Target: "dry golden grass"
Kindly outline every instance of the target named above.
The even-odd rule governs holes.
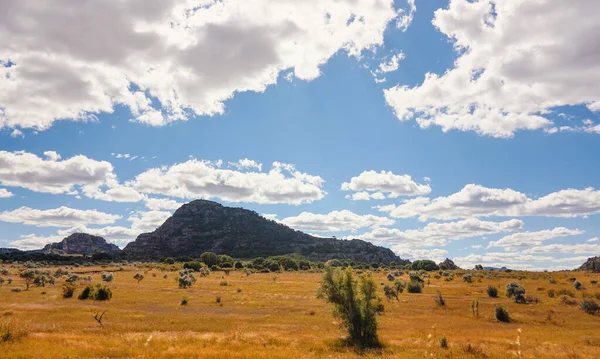
[[[64,277],[53,286],[15,293],[10,288],[24,285],[17,274],[19,269],[6,267],[12,272],[13,284],[0,287],[0,320],[27,331],[27,336],[0,343],[0,358],[333,358],[352,358],[362,356],[340,344],[345,334],[339,327],[327,304],[315,297],[321,273],[280,273],[247,275],[234,271],[228,276],[221,272],[212,273],[209,277],[201,278],[189,289],[179,289],[176,282],[177,272],[171,272],[166,280],[158,269],[149,270],[139,285],[133,277],[141,268],[127,267],[121,272],[116,268],[73,268],[74,272],[92,274],[94,283],[100,282],[100,271],[113,269],[117,275],[111,284],[113,299],[108,302],[76,299],[85,284],[79,284],[74,298],[63,299],[61,287]],[[580,273],[551,273],[558,283],[550,284],[547,273],[494,273],[500,278],[475,280],[470,284],[462,282],[459,270],[456,280],[449,282],[431,277],[422,294],[400,294],[400,302],[385,300],[386,313],[379,319],[379,336],[385,347],[381,350],[361,354],[366,358],[519,358],[519,350],[522,358],[600,358],[600,317],[586,314],[576,306],[563,305],[558,297],[548,298],[547,289],[568,289],[575,293],[579,301],[584,294],[591,295],[600,291],[598,286],[589,283],[599,275]],[[539,296],[542,302],[535,304],[516,304],[503,296],[505,285],[512,280],[518,280],[527,290],[527,294]],[[512,323],[499,323],[493,317],[495,304],[505,305],[513,319]],[[573,275],[588,288],[577,292],[568,279]],[[498,286],[499,298],[488,298],[486,291],[488,285]],[[439,289],[446,300],[446,306],[438,306],[433,299]],[[102,329],[93,318],[94,313],[106,311]],[[479,316],[471,315],[471,303],[474,298],[479,301]],[[388,283],[385,272],[373,273],[377,283]],[[443,336],[447,336],[449,349],[442,349],[438,341]],[[180,305],[183,296],[187,298],[188,305]],[[221,281],[227,281],[227,286],[220,286]],[[217,303],[216,296],[221,296],[221,303]]]

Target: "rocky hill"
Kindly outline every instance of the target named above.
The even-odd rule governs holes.
[[[46,245],[42,250],[43,253],[48,254],[91,254],[101,252],[120,252],[120,250],[115,244],[107,243],[104,238],[83,233],[75,233],[65,238],[60,242]]]
[[[442,262],[440,263],[439,264],[440,269],[449,270],[458,270],[460,269],[451,259],[447,258]]]
[[[135,258],[150,259],[183,256],[197,257],[202,253],[208,251],[230,255],[239,258],[263,257],[296,253],[311,260],[348,259],[361,262],[377,262],[406,264],[408,261],[400,259],[389,249],[377,246],[361,240],[340,240],[332,238],[317,238],[263,217],[256,212],[240,208],[227,207],[215,202],[203,200],[196,200],[181,207],[155,231],[139,235],[135,241],[128,244],[123,251],[127,255]]]
[[[597,257],[592,257],[587,260],[584,264],[577,269],[577,270],[582,271],[589,271],[597,273],[600,273],[600,256],[595,256]]]

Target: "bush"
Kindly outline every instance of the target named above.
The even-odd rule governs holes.
[[[137,281],[138,285],[144,278],[145,277],[144,274],[140,273],[136,273],[133,277]]]
[[[243,267],[243,263],[239,261],[235,262],[235,266],[234,264],[235,269],[242,269]]]
[[[22,292],[22,288],[18,287],[13,287],[15,288],[11,288],[11,292]]]
[[[440,291],[437,291],[437,295],[434,298],[434,299],[439,306],[445,306],[445,300]]]
[[[114,274],[110,272],[103,272],[101,275],[102,280],[106,282],[112,282],[114,278]]]
[[[207,265],[209,267],[213,266],[214,265],[218,265],[220,262],[219,258],[215,253],[211,252],[205,252],[200,255],[200,261]]]
[[[62,294],[63,298],[72,298],[74,294],[75,288],[75,286],[71,283],[64,283],[62,287]]]
[[[570,297],[565,295],[564,295],[560,297],[560,302],[567,305],[575,305],[578,303],[576,299]]]
[[[228,286],[228,282],[226,281],[221,281],[219,285],[222,286]]]
[[[354,279],[352,269],[349,267],[344,270],[327,266],[319,290],[319,297],[323,298],[334,306],[334,316],[340,318],[343,326],[348,332],[350,342],[361,347],[373,347],[379,345],[377,334],[377,322],[376,315],[382,312],[382,306],[379,306],[376,295],[376,285],[371,276],[367,274],[361,275],[358,281]]]
[[[216,303],[221,303],[221,296],[216,296]]]
[[[267,269],[272,272],[276,272],[281,270],[281,265],[276,261],[271,259],[267,259],[263,264],[263,267]]]
[[[225,263],[230,263],[232,267],[233,266],[234,260],[231,256],[223,254],[218,256],[220,266],[221,266],[222,268]]]
[[[444,336],[443,335],[440,339],[440,347],[444,349],[448,348],[448,342],[446,337]]]
[[[489,297],[496,298],[498,295],[498,289],[495,287],[490,285],[490,286],[487,287],[487,293]]]
[[[175,262],[174,258],[170,257],[169,257],[165,259],[164,262],[166,264],[173,265]]]
[[[507,310],[501,305],[496,305],[495,310],[495,317],[498,321],[507,323],[511,321],[511,319]]]
[[[186,297],[183,297],[180,303],[180,305],[184,306],[188,304],[188,301]]]
[[[509,283],[506,287],[506,296],[510,298],[511,297],[513,297],[516,303],[524,303],[526,302],[525,295],[526,291],[525,288],[516,282],[515,283],[514,281]]]
[[[580,304],[580,308],[585,312],[589,314],[593,315],[600,311],[600,305],[597,303],[592,299],[584,299]]]
[[[421,293],[423,288],[423,284],[417,281],[411,281],[407,284],[406,288],[409,293]]]
[[[15,341],[20,341],[24,337],[28,335],[27,329],[17,324],[13,320],[0,318],[0,343],[4,342]],[[3,351],[9,349],[3,349]]]
[[[398,302],[399,300],[398,292],[392,287],[388,285],[385,285],[383,289],[384,289],[384,293],[385,297],[389,300],[392,300],[394,297]]]
[[[464,274],[462,277],[463,281],[468,283],[472,283],[472,275],[470,274]]]
[[[83,300],[90,299],[94,297],[94,287],[90,285],[89,285],[85,287],[78,297],[79,300]]]
[[[107,287],[100,284],[98,284],[95,291],[94,295],[94,299],[99,301],[110,300],[112,297],[112,291]]]
[[[193,271],[198,272],[204,267],[203,263],[199,262],[191,261],[192,262],[188,262],[184,263],[183,268],[185,269],[189,269]]]
[[[547,293],[548,297],[553,298],[556,296],[556,291],[553,289],[551,289],[547,291]]]
[[[573,286],[576,290],[580,290],[582,287],[583,286],[581,282],[577,280],[576,279],[573,283]]]
[[[561,290],[557,291],[557,295],[565,295],[574,298],[575,296],[573,292],[569,290],[565,289],[559,289]]]
[[[410,269],[415,270],[419,270],[432,271],[439,270],[439,267],[434,261],[430,260],[417,260],[413,262],[412,262],[410,266]]]

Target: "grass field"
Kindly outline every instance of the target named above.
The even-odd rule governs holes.
[[[12,284],[0,286],[0,335],[9,327],[27,334],[0,343],[0,358],[323,358],[352,358],[356,357],[409,358],[600,358],[600,317],[587,314],[576,305],[563,304],[559,297],[549,298],[546,291],[565,289],[573,292],[577,300],[600,293],[600,287],[590,281],[600,279],[598,274],[574,272],[543,273],[507,272],[482,273],[470,283],[461,281],[462,271],[455,271],[456,278],[452,281],[431,277],[422,294],[401,293],[399,302],[384,300],[385,312],[379,319],[379,335],[384,349],[360,354],[340,343],[345,334],[324,301],[315,297],[322,273],[299,272],[246,274],[240,271],[211,273],[209,277],[200,278],[190,289],[179,289],[176,282],[179,273],[150,269],[139,284],[132,276],[141,269],[133,267],[115,268],[86,267],[72,268],[72,272],[93,276],[93,283],[100,282],[101,271],[115,271],[115,279],[109,285],[113,293],[112,301],[77,300],[85,283],[80,283],[73,298],[62,298],[63,277],[54,285],[26,289],[23,280],[18,277],[19,269],[3,266],[11,272]],[[505,285],[515,279],[527,289],[527,294],[539,297],[540,303],[518,305],[504,295]],[[513,319],[512,323],[501,323],[494,319],[495,304],[504,304]],[[485,291],[489,284],[498,287],[499,298],[490,298]],[[373,273],[377,284],[388,283],[385,271]],[[439,289],[446,300],[446,306],[438,306],[433,298]],[[574,289],[569,277],[576,277],[586,288],[578,291]],[[94,319],[94,314],[106,311],[102,328]],[[471,304],[473,300],[479,301],[479,315],[472,315]],[[448,339],[448,349],[441,348],[439,342],[442,335]],[[23,287],[23,292],[11,292],[13,287]],[[183,297],[187,297],[188,305],[180,305]],[[554,285],[549,282],[550,275],[557,280]],[[406,271],[400,278],[407,282]]]

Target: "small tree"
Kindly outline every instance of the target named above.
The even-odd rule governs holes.
[[[334,306],[334,315],[342,320],[342,325],[348,332],[350,342],[361,347],[373,347],[379,345],[377,334],[377,323],[376,316],[381,309],[378,310],[376,291],[376,285],[371,276],[363,274],[358,281],[354,279],[352,269],[349,267],[344,270],[327,266],[319,290],[319,297],[323,298]]]
[[[220,261],[218,256],[215,253],[211,252],[205,252],[200,255],[200,260],[205,263],[208,267],[212,267],[214,265],[218,265]]]
[[[133,278],[136,279],[138,284],[144,279],[144,274],[140,273],[136,273]]]
[[[36,274],[35,270],[29,269],[27,270],[25,270],[20,273],[20,277],[24,279],[26,286],[26,290],[29,290],[29,287],[35,279],[37,275]]]
[[[514,281],[509,283],[506,287],[506,296],[509,297],[513,297],[516,303],[526,303],[525,295],[526,289],[516,282],[514,282]]]

